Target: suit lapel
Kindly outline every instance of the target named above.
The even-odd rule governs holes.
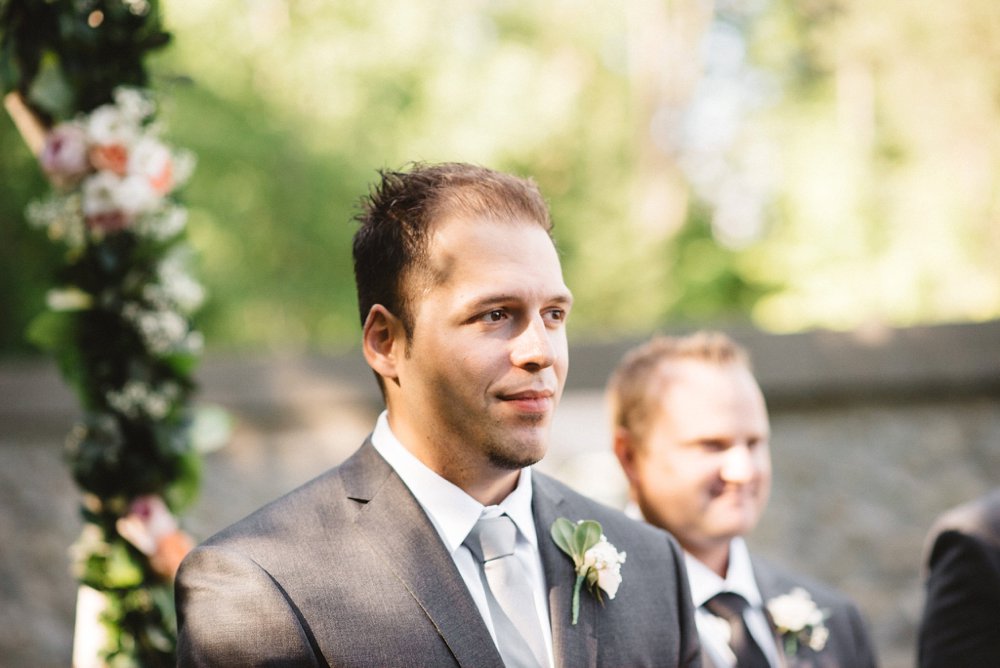
[[[776,597],[789,593],[798,583],[784,575],[781,570],[762,560],[751,559],[755,578],[764,603],[764,614],[767,619],[778,650],[779,659],[783,668],[795,668],[799,666],[810,666],[825,665],[829,659],[830,646],[829,641],[823,650],[816,652],[806,647],[799,646],[796,655],[790,656],[785,653],[784,640],[780,635],[767,608],[767,602]]]
[[[581,592],[580,599],[579,618],[576,625],[572,624],[572,595],[576,576],[572,560],[556,546],[550,535],[550,528],[558,517],[564,516],[573,521],[586,518],[574,517],[572,508],[543,476],[533,470],[533,512],[548,594],[549,612],[552,632],[554,660],[557,666],[589,667],[595,668],[597,664],[596,600],[585,591]]]
[[[429,519],[399,477],[367,441],[364,446],[341,468],[341,476],[349,498],[360,504],[355,522],[364,539],[384,561],[425,612],[453,653],[460,665],[470,667],[492,666],[503,668],[502,660],[474,602],[462,578]]]
[[[768,601],[775,597],[788,592],[781,580],[780,573],[776,570],[770,567],[764,562],[751,558],[753,572],[763,603],[763,611],[775,643],[780,664],[784,667],[789,666],[789,657],[785,656],[784,642],[777,630],[767,606]]]

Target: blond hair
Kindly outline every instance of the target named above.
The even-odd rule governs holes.
[[[683,361],[692,361],[719,366],[735,364],[750,368],[750,359],[745,349],[725,334],[715,331],[701,331],[690,335],[677,337],[657,336],[627,352],[611,375],[606,389],[613,430],[626,429],[640,442],[644,439],[656,406],[657,398],[661,396],[668,380],[667,375],[662,372],[667,365]]]

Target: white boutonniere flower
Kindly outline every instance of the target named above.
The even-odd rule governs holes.
[[[579,595],[584,582],[599,602],[603,604],[602,589],[609,599],[614,599],[622,580],[620,569],[626,558],[626,553],[618,551],[606,538],[599,523],[591,520],[580,520],[576,524],[565,518],[559,518],[553,524],[550,531],[552,537],[557,546],[573,560],[576,574],[572,605],[572,625],[577,624],[579,611]]]
[[[830,612],[820,609],[816,604],[807,590],[796,586],[790,593],[773,598],[766,603],[767,610],[784,644],[784,650],[787,656],[796,655],[800,642],[806,645],[818,653],[824,648],[829,637],[829,632],[824,623]]]

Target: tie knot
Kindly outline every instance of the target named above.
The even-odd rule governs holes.
[[[494,518],[480,518],[463,542],[482,564],[486,562],[513,554],[517,529],[511,518],[505,514]]]
[[[711,612],[717,616],[731,622],[741,619],[744,611],[749,606],[749,602],[745,598],[739,594],[731,592],[720,592],[704,603],[704,606]]]

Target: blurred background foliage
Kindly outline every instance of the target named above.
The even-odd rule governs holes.
[[[663,0],[568,2],[353,0],[169,0],[161,7],[174,44],[150,60],[154,86],[164,92],[169,141],[195,152],[200,163],[183,197],[191,212],[189,231],[211,299],[199,321],[211,347],[265,350],[337,349],[355,344],[359,332],[350,255],[355,205],[380,167],[398,167],[411,160],[465,160],[535,177],[551,204],[567,280],[577,299],[571,330],[575,338],[604,338],[686,322],[747,323],[772,331],[987,320],[1000,316],[1000,6],[995,0],[962,0],[930,4],[906,0]],[[43,306],[54,249],[24,222],[23,207],[46,189],[37,167],[7,116],[0,117],[0,354],[25,353],[24,326]]]

